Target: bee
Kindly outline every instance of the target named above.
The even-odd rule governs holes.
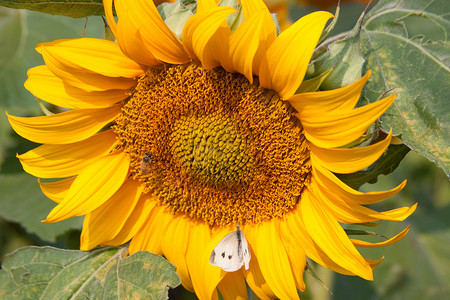
[[[150,169],[150,164],[151,166],[153,155],[150,153],[144,153],[146,154],[142,157],[140,165],[140,168],[143,174],[145,174],[149,173]]]

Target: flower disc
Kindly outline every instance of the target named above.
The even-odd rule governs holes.
[[[145,184],[145,192],[156,196],[163,205],[172,213],[182,212],[195,219],[202,220],[213,226],[262,221],[283,215],[296,205],[303,187],[309,182],[310,166],[308,144],[298,120],[292,116],[293,109],[272,91],[261,89],[256,83],[250,84],[244,76],[227,72],[220,68],[207,70],[195,64],[150,68],[140,79],[128,102],[124,105],[122,114],[115,122],[114,129],[119,139],[119,147],[131,156],[131,175]],[[141,166],[144,156],[148,165],[144,173]]]

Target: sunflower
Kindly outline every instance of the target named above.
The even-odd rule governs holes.
[[[377,247],[394,243],[407,233],[408,228],[388,241],[371,243],[349,238],[339,223],[356,224],[384,220],[402,221],[414,211],[416,205],[379,213],[365,206],[380,201],[400,191],[406,182],[389,191],[362,193],[351,188],[338,179],[334,173],[351,173],[366,168],[378,159],[390,143],[391,133],[382,141],[365,147],[352,148],[344,147],[361,137],[394,101],[394,95],[355,109],[370,72],[353,84],[331,91],[296,93],[304,77],[310,58],[326,23],[332,16],[329,12],[316,12],[303,17],[277,36],[275,22],[262,0],[242,0],[240,9],[245,20],[233,32],[227,22],[236,15],[233,7],[217,6],[214,0],[198,0],[196,11],[185,23],[180,40],[164,22],[151,0],[133,1],[115,0],[118,22],[113,17],[112,0],[104,0],[106,16],[117,42],[87,38],[59,40],[38,45],[36,49],[43,57],[46,64],[29,70],[25,87],[38,98],[70,110],[53,115],[27,118],[8,116],[12,128],[23,137],[44,145],[18,156],[26,172],[40,178],[60,178],[52,182],[39,182],[44,194],[58,204],[49,214],[44,222],[56,222],[75,216],[85,215],[81,239],[81,250],[88,250],[100,245],[119,245],[129,242],[129,253],[145,250],[162,255],[174,264],[185,288],[196,293],[200,299],[217,299],[219,291],[225,299],[247,298],[246,284],[261,298],[298,299],[298,292],[305,289],[303,277],[307,257],[336,272],[373,280],[372,270],[382,260],[370,260],[361,256],[355,247]],[[251,256],[248,270],[242,268],[235,272],[227,272],[209,263],[211,252],[226,235],[234,231],[238,224],[248,242]]]

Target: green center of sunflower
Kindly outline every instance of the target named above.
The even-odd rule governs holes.
[[[192,63],[184,65],[149,68],[146,74],[139,78],[137,86],[123,107],[122,112],[113,127],[118,137],[119,147],[131,157],[131,176],[143,184],[145,193],[155,198],[172,213],[182,213],[195,220],[202,220],[211,226],[218,225],[256,223],[276,217],[282,216],[294,208],[305,185],[309,183],[311,169],[308,144],[298,120],[292,116],[293,109],[273,92],[259,88],[257,83],[251,84],[243,75],[229,73],[220,68],[208,70]]]
[[[246,140],[233,124],[233,120],[223,115],[219,111],[205,116],[183,116],[175,122],[171,136],[171,147],[172,153],[183,169],[193,177],[218,187],[223,186],[231,187],[243,181],[249,174],[252,168],[252,158],[249,147]]]

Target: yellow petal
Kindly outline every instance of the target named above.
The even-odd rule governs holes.
[[[286,226],[289,230],[291,235],[294,237],[291,241],[294,245],[295,242],[295,248],[300,248],[304,249],[307,256],[319,264],[329,269],[342,274],[349,275],[357,275],[350,271],[341,267],[332,260],[311,238],[307,231],[305,226],[301,217],[301,209],[300,204],[293,213],[289,215],[285,218]]]
[[[158,203],[156,199],[147,198],[149,196],[142,194],[135,208],[124,224],[120,232],[112,239],[103,243],[103,245],[109,245],[116,246],[121,245],[127,242],[135,236],[148,221],[150,215],[154,208]],[[83,245],[79,246],[84,250]],[[131,254],[134,253],[129,250]]]
[[[129,19],[139,31],[145,46],[153,55],[158,61],[174,64],[182,64],[187,62],[190,60],[181,42],[163,21],[152,0],[147,0],[131,1],[125,0],[116,0],[117,6],[122,7],[128,12]]]
[[[281,299],[299,299],[294,278],[292,272],[287,254],[284,248],[279,235],[279,223],[275,220],[261,223],[256,226],[247,226],[243,231],[248,240],[249,244],[256,256],[263,275],[265,279],[276,296]],[[250,260],[250,265],[253,263]]]
[[[143,191],[143,187],[139,181],[131,180],[126,180],[124,183],[110,199],[100,206],[91,212],[89,218],[85,218],[83,227],[89,228],[89,230],[83,230],[81,237],[81,245],[83,245],[83,250],[89,250],[94,248],[99,245],[116,237],[121,230],[135,208],[138,201]]]
[[[230,42],[230,51],[234,69],[245,76],[253,84],[253,73],[257,74],[263,55],[267,50],[276,37],[276,32],[272,17],[267,9],[265,10],[261,10],[253,15],[248,19],[231,35]]]
[[[377,260],[373,260],[365,258],[366,261],[371,267],[373,271],[384,259],[384,255],[381,259]]]
[[[197,13],[213,8],[217,7],[217,4],[215,0],[198,0],[197,3]]]
[[[280,230],[283,243],[285,249],[288,256],[296,284],[297,289],[303,291],[305,290],[305,284],[303,278],[304,271],[306,266],[306,254],[304,250],[304,246],[298,244],[297,237],[292,235],[288,226],[288,222],[285,220],[280,223]]]
[[[243,10],[244,18],[247,20],[253,16],[256,13],[262,10],[269,12],[267,11],[269,11],[264,1],[260,0],[241,0],[242,12]]]
[[[92,136],[109,123],[114,120],[121,111],[121,105],[116,105],[111,107],[102,109],[79,109],[48,116],[30,117],[17,117],[8,115],[9,122],[15,131],[24,138],[37,143],[60,144],[74,143],[88,138]]]
[[[302,193],[302,198],[300,203],[302,216],[305,226],[309,234],[316,244],[337,264],[355,274],[367,280],[373,280],[372,270],[365,260],[359,253],[351,242],[343,229],[332,215],[325,209],[319,205],[320,202],[311,195],[310,191]]]
[[[299,112],[300,118],[304,115],[313,116],[321,115],[323,113],[327,113],[339,110],[340,112],[353,110],[359,99],[363,88],[370,76],[371,72],[370,69],[363,77],[354,83],[344,87],[332,90],[303,93],[294,95],[288,99],[291,105]]]
[[[406,180],[396,187],[392,189],[387,191],[373,192],[364,193],[353,189],[348,186],[344,183],[331,172],[318,163],[315,162],[313,157],[313,177],[315,181],[319,184],[322,189],[327,190],[332,194],[334,194],[340,197],[346,201],[350,200],[363,205],[376,203],[398,193],[406,184]]]
[[[339,148],[327,149],[318,147],[311,143],[310,146],[311,152],[311,156],[314,156],[315,161],[334,173],[349,174],[363,169],[373,164],[384,152],[389,145],[392,137],[392,130],[391,128],[389,135],[382,141],[378,143],[364,147],[356,148]]]
[[[62,59],[60,60],[49,54],[47,50],[43,47],[37,48],[42,54],[45,62],[50,71],[66,83],[88,92],[97,91],[103,91],[115,89],[129,90],[136,85],[136,80],[132,78],[120,77],[110,77],[71,65],[69,60]]]
[[[120,49],[117,43],[103,39],[87,38],[80,38],[76,39],[63,39],[45,43],[38,44],[35,49],[44,56],[44,60],[48,56],[70,68],[78,70],[86,70],[103,75],[107,77],[116,77],[135,78],[145,73],[144,67],[125,56]]]
[[[181,215],[176,217],[167,225],[162,242],[162,250],[165,257],[177,267],[177,273],[181,280],[183,287],[192,292],[194,291],[186,260],[186,256],[188,244],[190,237],[190,220]]]
[[[250,247],[251,257],[251,261],[249,265],[249,269],[247,270],[241,269],[244,275],[247,283],[253,292],[262,300],[275,299],[277,298],[269,286],[262,274],[258,261],[254,252]]]
[[[376,102],[355,109],[351,111],[343,112],[337,112],[322,114],[314,116],[304,116],[300,119],[305,131],[305,135],[309,141],[322,148],[329,148],[340,147],[354,141],[362,135],[372,123],[384,113],[394,101],[395,95],[392,95]]]
[[[310,14],[301,18],[287,29],[281,33],[268,49],[264,58],[263,58],[259,72],[260,83],[263,87],[277,91],[280,97],[286,99],[290,98],[301,84],[313,52],[323,29],[326,23],[333,15],[329,12],[319,11]]]
[[[117,14],[118,22],[115,28],[114,34],[116,38],[120,48],[125,55],[140,64],[148,66],[161,64],[158,61],[145,45],[146,44],[143,40],[140,30],[132,21],[126,4],[122,1],[115,1],[115,9]],[[112,5],[112,3],[108,3],[108,5]],[[112,14],[109,18],[113,18]],[[106,6],[105,11],[106,13]]]
[[[390,239],[383,242],[376,243],[372,243],[360,240],[352,239],[351,240],[353,244],[357,247],[369,248],[382,247],[390,245],[395,243],[399,241],[404,238],[409,231],[410,227],[410,225],[408,225],[408,227],[398,234]]]
[[[111,30],[115,37],[116,35],[116,24],[113,13],[113,1],[115,0],[103,0],[103,4],[105,12],[105,14],[108,24],[111,29]]]
[[[57,106],[75,109],[80,108],[99,108],[108,107],[128,97],[128,90],[112,89],[114,90],[96,91],[88,92],[65,83],[51,72],[46,65],[42,65],[28,70],[28,78],[24,85],[26,89],[30,91],[35,96],[40,99]]]
[[[245,280],[243,276],[242,271],[238,271],[234,272],[228,272],[219,284],[218,288],[224,300],[243,300],[248,299],[247,288],[245,282]]]
[[[209,262],[210,254],[218,242],[212,241],[211,237],[211,233],[208,225],[201,223],[196,223],[191,228],[189,243],[186,256],[187,263],[191,277],[195,292],[199,299],[217,299],[217,286],[222,279],[227,273],[220,268],[212,265]]]
[[[162,242],[167,226],[172,220],[173,216],[165,214],[163,207],[156,206],[153,210],[149,218],[146,223],[133,238],[129,248],[131,253],[132,253],[144,250],[159,255],[163,255],[162,248]]]
[[[85,168],[75,180],[63,201],[50,212],[45,222],[57,222],[75,216],[79,216],[92,211],[107,201],[118,190],[125,180],[128,173],[130,163],[130,159],[128,155],[122,152],[116,152],[100,158],[89,166]]]
[[[186,49],[192,58],[197,59],[197,57],[205,68],[211,68],[219,65],[219,61],[216,58],[216,54],[218,50],[216,42],[209,46],[208,44],[222,25],[224,24],[226,18],[236,10],[230,7],[223,6],[210,9],[200,12],[198,12],[187,21],[184,27],[182,35],[183,43]],[[226,40],[222,40],[222,44],[229,42]]]
[[[409,207],[403,207],[382,212],[378,212],[369,208],[362,206],[350,199],[345,200],[339,197],[338,195],[330,193],[325,189],[321,189],[314,181],[311,186],[314,191],[316,200],[320,202],[322,206],[327,208],[331,213],[339,222],[351,224],[358,223],[366,223],[380,220],[401,221],[405,219],[415,211],[416,205]]]
[[[236,72],[235,68],[234,68],[229,49],[229,40],[231,35],[231,31],[226,21],[224,20],[219,27],[215,33],[208,42],[204,51],[205,54],[208,53],[208,55],[205,55],[207,61],[203,62],[202,63],[205,68],[212,68],[220,64],[226,71],[232,73]]]
[[[78,174],[86,167],[93,163],[96,159],[105,155],[110,152],[116,143],[116,134],[111,130],[107,130],[83,141],[69,144],[58,145],[46,144],[29,151],[24,154],[17,156],[26,172],[34,176],[42,178],[60,178],[73,176]]]
[[[41,182],[38,178],[38,182],[42,191],[48,198],[57,203],[58,203],[62,202],[68,191],[70,187],[74,181],[76,177],[72,177],[70,178],[69,178],[53,182]]]

